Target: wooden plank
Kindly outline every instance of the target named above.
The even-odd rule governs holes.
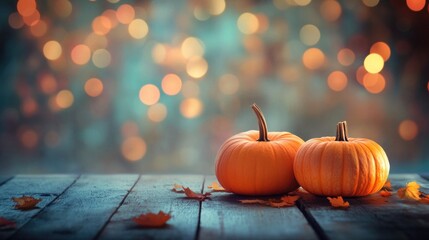
[[[195,239],[197,229],[200,203],[193,199],[184,198],[184,194],[176,193],[171,191],[174,183],[189,187],[196,192],[201,192],[203,181],[203,176],[195,176],[189,175],[185,176],[163,175],[146,175],[142,176],[132,191],[125,200],[123,205],[119,208],[100,236],[101,239]],[[157,229],[155,228],[142,228],[138,226],[130,219],[143,213],[152,212],[156,213],[160,211],[171,212],[172,216],[166,227]]]
[[[422,176],[421,177],[427,180],[429,180],[429,173],[423,173],[418,175]]]
[[[404,200],[399,198],[396,193],[397,188],[404,187],[407,182],[416,181],[422,186],[422,191],[429,192],[429,182],[415,174],[408,175],[403,174],[399,175],[391,175],[389,178],[395,191],[391,197],[386,198],[377,193],[371,195],[366,197],[344,199],[352,205],[347,210],[335,209],[330,206],[328,200],[323,197],[319,197],[309,194],[304,195],[301,207],[305,213],[315,220],[318,229],[324,229],[321,235],[330,239],[402,239],[417,238],[421,236],[429,235],[429,204],[425,204],[414,201]]]
[[[297,207],[279,208],[273,208],[265,206],[243,204],[238,201],[242,199],[253,199],[256,197],[240,196],[234,194],[217,192],[212,194],[212,201],[206,201],[202,203],[199,234],[198,239],[317,239],[317,236],[305,217]],[[206,177],[205,186],[210,185],[216,178],[212,176]]]
[[[8,181],[12,179],[14,177],[12,176],[4,175],[0,175],[0,186],[4,184]]]
[[[138,179],[138,175],[82,175],[74,184],[48,207],[17,232],[13,237],[19,239],[93,239],[115,211],[116,211],[123,199]]]
[[[5,239],[11,236],[32,218],[55,199],[68,187],[74,182],[78,175],[19,175],[3,184],[0,188],[0,216],[16,222],[16,229],[13,229],[5,231],[0,231],[0,239]],[[37,208],[31,210],[23,211],[14,209],[15,203],[10,199],[13,197],[20,197],[23,195],[27,195],[42,199]]]

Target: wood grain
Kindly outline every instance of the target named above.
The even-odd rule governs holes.
[[[13,178],[13,176],[4,175],[0,175],[0,186],[2,185]]]
[[[12,229],[4,231],[0,231],[0,239],[6,239],[11,236],[37,214],[46,206],[52,202],[56,198],[68,187],[74,182],[77,177],[76,175],[18,175],[1,186],[0,187],[0,216],[10,220],[16,222],[16,229]],[[42,200],[35,209],[24,211],[14,209],[15,203],[10,199],[13,197],[20,197],[23,195],[32,196],[36,198],[41,198]]]
[[[415,174],[409,175],[391,175],[390,178],[394,192],[391,197],[382,197],[378,192],[367,197],[355,198],[344,198],[350,203],[351,207],[345,210],[332,208],[325,197],[319,197],[309,194],[305,194],[301,203],[301,206],[306,213],[317,222],[315,228],[323,229],[323,235],[330,239],[402,239],[416,238],[428,234],[429,224],[429,204],[424,204],[414,201],[399,199],[395,191],[401,187],[404,187],[407,182],[416,181],[422,185],[422,191],[429,192],[429,185],[428,181]]]
[[[194,239],[197,231],[199,209],[200,203],[192,199],[185,199],[184,194],[176,193],[171,191],[174,183],[189,187],[196,192],[200,192],[203,184],[203,176],[148,175],[144,175],[140,179],[132,191],[127,197],[122,205],[103,231],[100,236],[101,239]],[[142,228],[135,223],[130,219],[143,213],[152,212],[156,213],[160,211],[171,212],[172,216],[165,228]]]
[[[72,186],[51,204],[27,224],[18,231],[13,237],[18,239],[93,239],[111,216],[119,206],[125,196],[138,179],[138,175],[82,175]]]
[[[273,208],[266,206],[243,204],[238,200],[247,199],[255,199],[255,197],[243,196],[239,196],[234,194],[217,192],[212,194],[212,200],[203,202],[202,204],[199,234],[198,239],[317,239],[316,235],[304,216],[296,206],[285,208]],[[217,180],[212,175],[205,178],[206,186]]]

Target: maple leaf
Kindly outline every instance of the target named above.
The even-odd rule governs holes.
[[[210,193],[203,193],[205,194],[196,193],[189,188],[187,188],[183,187],[183,189],[187,197],[193,199],[197,199],[199,201],[203,201],[208,198],[212,194]]]
[[[350,206],[349,202],[342,200],[344,199],[340,196],[336,197],[327,197],[327,198],[329,201],[332,207],[337,208],[348,208]]]
[[[417,182],[413,181],[406,184],[405,188],[402,188],[398,189],[397,193],[399,197],[403,199],[420,200],[420,192],[419,190],[420,186]]]
[[[392,191],[392,189],[393,191],[392,186],[390,181],[389,178],[383,186],[381,190],[388,191]]]
[[[207,187],[210,189],[212,189],[212,191],[217,192],[226,192],[226,189],[221,186],[218,182],[212,182],[212,184]]]
[[[392,194],[390,191],[386,190],[382,190],[379,192],[382,197],[390,197]]]
[[[16,223],[5,218],[1,217],[0,218],[0,228],[1,230],[12,229],[16,228]]]
[[[24,196],[24,195],[21,197],[13,197],[12,199],[15,203],[16,201],[15,209],[24,210],[29,210],[35,208],[36,206],[42,199],[36,199],[30,196]]]
[[[176,184],[173,185],[173,188],[170,190],[177,193],[184,193],[183,186],[179,184],[174,183]]]
[[[157,214],[149,212],[149,213],[139,215],[139,216],[132,218],[132,220],[140,226],[142,227],[157,228],[165,226],[168,220],[172,217],[170,213],[164,213],[163,211],[159,211]]]

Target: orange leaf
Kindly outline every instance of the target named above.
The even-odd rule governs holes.
[[[226,191],[225,188],[224,188],[217,182],[212,182],[212,184],[207,187],[210,189],[212,189],[212,191],[217,192],[224,192]]]
[[[12,199],[15,203],[16,201],[15,209],[23,210],[27,210],[35,208],[36,206],[42,199],[36,199],[30,196],[24,196],[24,195],[21,197],[16,197],[18,198],[13,197]]]
[[[399,197],[403,199],[420,200],[420,192],[419,190],[420,186],[417,182],[413,181],[408,183],[407,184],[405,188],[402,188],[398,189],[397,193]]]
[[[12,229],[16,228],[16,223],[5,218],[1,217],[0,218],[0,230]]]
[[[390,197],[392,194],[390,191],[386,190],[382,190],[379,192],[382,197]]]
[[[286,195],[278,199],[269,199],[268,201],[259,199],[244,200],[240,200],[241,203],[248,204],[258,204],[265,205],[278,208],[283,207],[289,207],[295,205],[295,201],[299,199],[299,196],[290,196]]]
[[[267,201],[258,199],[252,199],[248,200],[239,200],[241,203],[246,204],[260,204],[267,205]]]
[[[384,185],[381,190],[388,191],[392,191],[392,188],[390,180],[388,179]]]
[[[329,201],[332,207],[339,208],[348,208],[350,206],[349,202],[342,200],[344,199],[340,196],[336,197],[335,199],[335,197],[331,198],[332,197],[327,197],[327,198]]]
[[[208,198],[211,194],[210,193],[206,193],[202,194],[193,192],[190,188],[184,188],[183,186],[183,189],[187,197],[193,199],[197,199],[199,201],[203,201]]]
[[[424,194],[426,193],[421,192],[421,197],[420,202],[429,204],[429,194]]]
[[[165,213],[162,211],[158,211],[160,212],[156,214],[151,212],[144,214],[140,214],[142,215],[138,216],[131,219],[140,226],[143,227],[149,227],[154,228],[161,227],[165,226],[168,220],[172,218],[170,213]]]

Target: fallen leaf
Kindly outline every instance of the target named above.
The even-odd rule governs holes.
[[[142,214],[138,216],[131,219],[140,226],[143,227],[157,228],[165,226],[168,220],[172,217],[170,213],[164,213],[163,211],[159,211],[157,214],[149,212],[150,213]]]
[[[200,201],[204,201],[205,199],[209,198],[210,194],[211,195],[210,193],[206,193],[202,194],[193,192],[190,188],[187,188],[183,187],[183,189],[187,197],[192,199],[196,199]]]
[[[292,196],[286,195],[278,199],[274,199],[264,200],[258,199],[242,200],[238,200],[242,203],[247,204],[258,204],[265,205],[277,208],[294,206],[295,205],[295,201],[299,199],[299,196]]]
[[[5,218],[1,217],[0,218],[0,228],[1,230],[12,229],[16,228],[16,223]]]
[[[172,189],[170,190],[177,193],[184,193],[183,186],[179,184],[174,184]]]
[[[421,196],[419,197],[421,197],[420,202],[424,203],[429,204],[429,194],[424,194],[426,193],[421,192]]]
[[[382,190],[379,192],[382,197],[390,197],[392,194],[390,191],[386,190]]]
[[[212,189],[212,191],[217,192],[224,192],[227,190],[221,186],[218,182],[212,182],[212,184],[207,187],[210,189]]]
[[[327,198],[329,201],[332,207],[337,208],[348,208],[350,206],[349,202],[342,200],[344,199],[340,196],[336,197],[327,197]]]
[[[400,198],[404,199],[418,200],[416,201],[420,200],[420,190],[419,192],[420,185],[416,182],[415,181],[407,183],[406,187],[398,189],[397,193]]]
[[[381,190],[387,191],[391,191],[393,190],[391,184],[390,180],[388,179],[384,185]]]
[[[27,210],[35,208],[36,206],[42,199],[36,199],[30,196],[24,196],[24,195],[21,197],[16,197],[18,198],[13,197],[12,199],[15,203],[16,201],[15,209],[23,210]]]

